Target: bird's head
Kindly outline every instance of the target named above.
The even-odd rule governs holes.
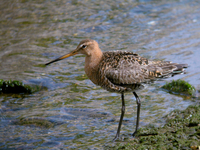
[[[69,57],[77,54],[83,54],[89,57],[92,55],[93,55],[100,50],[98,44],[95,40],[87,39],[82,41],[81,41],[75,50],[74,50],[67,54],[60,57],[45,64],[46,65],[48,65],[55,62]]]

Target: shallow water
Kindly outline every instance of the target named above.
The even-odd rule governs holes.
[[[189,105],[193,104],[198,100],[187,97],[170,94],[160,88],[167,81],[174,79],[183,79],[193,85],[199,90],[200,88],[200,80],[199,76],[200,72],[200,2],[196,0],[166,1],[149,0],[99,1],[78,0],[68,1],[61,0],[53,1],[3,0],[0,5],[0,78],[6,80],[10,79],[15,80],[21,80],[25,83],[33,83],[48,88],[31,95],[26,95],[22,97],[4,96],[0,96],[0,149],[18,148],[27,149],[58,149],[62,148],[67,149],[103,149],[105,145],[117,144],[112,142],[116,132],[120,114],[121,104],[120,95],[115,93],[110,93],[94,85],[86,76],[84,72],[84,56],[78,55],[51,65],[47,67],[42,67],[42,65],[59,56],[67,53],[74,49],[82,39],[90,38],[98,41],[103,51],[120,50],[132,51],[150,59],[156,59],[167,60],[179,63],[187,63],[189,66],[185,74],[180,75],[150,84],[147,88],[138,92],[142,102],[140,126],[151,124],[158,126],[164,123],[163,116],[175,109],[184,109]],[[130,92],[125,95],[126,105],[126,113],[122,127],[121,133],[123,137],[131,139],[130,133],[134,132],[136,117],[136,105],[134,97]],[[38,117],[63,123],[58,124],[51,128],[47,128],[34,126],[25,126],[13,124],[13,121],[22,118]]]

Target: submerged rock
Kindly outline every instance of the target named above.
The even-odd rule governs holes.
[[[34,126],[38,127],[51,128],[57,125],[63,124],[61,123],[63,122],[58,122],[51,120],[46,119],[44,118],[36,117],[33,117],[29,118],[22,118],[12,123],[15,125],[21,125]]]

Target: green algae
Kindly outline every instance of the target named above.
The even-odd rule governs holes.
[[[48,45],[53,43],[57,41],[57,39],[53,37],[47,37],[45,38],[39,38],[36,40],[37,44],[35,45],[43,47],[48,47]]]
[[[167,83],[163,86],[161,87],[171,92],[178,93],[180,94],[193,96],[196,90],[195,89],[192,85],[187,82],[183,80],[179,80],[181,79],[178,80],[174,81],[176,80],[171,81],[173,82]]]
[[[51,128],[55,126],[55,122],[54,124],[53,122],[42,118],[33,117],[31,118],[22,118],[14,122],[15,125],[26,125],[30,126],[33,125],[38,127]]]
[[[44,64],[36,64],[38,65],[34,65],[34,67],[38,67],[45,68],[47,66]]]
[[[0,94],[31,94],[37,91],[39,91],[39,87],[37,86],[33,86],[27,85],[21,82],[22,81],[12,80],[6,80],[0,79]]]
[[[200,148],[200,105],[196,106],[190,106],[185,110],[176,110],[164,117],[167,119],[167,123],[162,127],[154,127],[150,126],[148,127],[140,128],[134,139],[127,141],[122,142],[124,143],[118,143],[114,146],[113,147],[109,147],[109,149],[116,149],[120,150],[123,149],[130,150],[134,149],[141,150],[145,149],[149,150],[158,149],[175,149],[173,150],[180,149],[198,149],[199,146]]]

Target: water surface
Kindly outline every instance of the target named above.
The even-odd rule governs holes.
[[[187,97],[170,94],[160,88],[165,82],[174,79],[183,79],[193,85],[198,89],[200,88],[200,59],[200,2],[196,0],[173,0],[167,1],[149,0],[99,1],[77,0],[75,1],[55,0],[48,1],[44,0],[38,1],[20,0],[16,1],[12,0],[1,0],[0,5],[0,78],[6,80],[10,79],[15,80],[21,80],[25,83],[33,83],[47,88],[31,95],[26,95],[22,97],[5,96],[0,96],[0,149],[18,148],[27,149],[58,149],[62,148],[67,149],[103,149],[105,145],[117,144],[112,142],[116,132],[120,115],[121,103],[120,94],[110,93],[94,85],[86,76],[84,72],[84,56],[80,55],[74,56],[68,59],[55,63],[47,67],[40,66],[49,61],[69,52],[74,49],[81,40],[88,38],[97,40],[100,46],[103,51],[120,50],[132,51],[150,59],[154,59],[167,60],[179,63],[187,63],[189,67],[184,74],[150,84],[147,88],[138,92],[142,102],[140,124],[143,126],[150,124],[157,126],[164,124],[163,116],[175,109],[184,109],[189,105],[194,104],[197,100]],[[130,133],[134,132],[136,117],[136,103],[132,93],[125,94],[126,106],[126,113],[121,132],[123,137],[131,139]],[[12,123],[20,118],[35,118],[60,122],[50,128],[40,127],[32,125],[17,125]]]

